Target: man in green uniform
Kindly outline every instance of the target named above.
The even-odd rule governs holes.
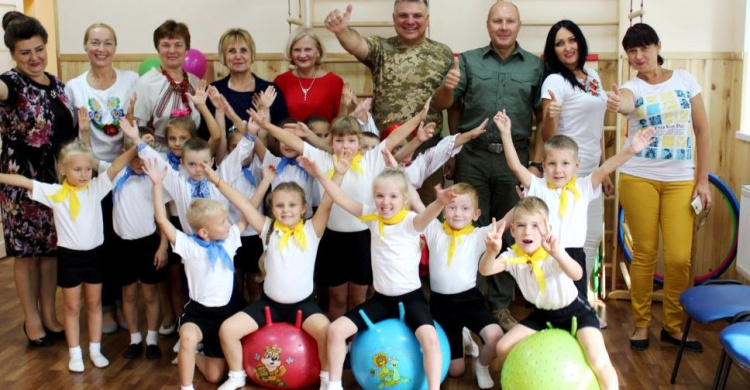
[[[493,217],[499,220],[519,201],[514,186],[519,182],[507,166],[499,133],[492,120],[496,112],[504,109],[511,119],[514,144],[521,161],[530,161],[529,141],[535,117],[541,119],[540,90],[543,74],[543,63],[540,58],[522,49],[516,40],[521,26],[519,13],[516,6],[508,2],[499,2],[491,7],[486,21],[491,43],[487,46],[460,54],[457,64],[449,72],[434,96],[437,108],[450,108],[457,100],[463,102],[457,131],[469,131],[489,117],[487,132],[467,144],[455,159],[454,181],[470,183],[478,190],[482,214],[478,223],[483,226],[488,225]],[[488,299],[490,307],[503,328],[507,330],[517,323],[507,310],[513,295],[514,280],[506,273],[485,278],[489,288]]]
[[[403,123],[420,111],[425,103],[442,83],[453,62],[450,47],[425,37],[429,21],[429,10],[427,0],[395,0],[394,5],[393,20],[396,36],[388,38],[377,36],[361,37],[357,31],[349,27],[353,6],[348,6],[346,11],[334,10],[325,18],[325,24],[328,30],[334,33],[343,47],[360,61],[371,69],[373,81],[373,117],[380,132],[394,124]],[[420,151],[433,146],[439,141],[443,124],[442,109],[435,108],[434,101],[425,122],[433,122],[438,126],[435,136],[420,147]],[[433,188],[435,184],[442,182],[442,172],[438,171],[423,184],[422,188],[429,189],[430,194],[434,199]],[[430,201],[423,196],[425,202]]]

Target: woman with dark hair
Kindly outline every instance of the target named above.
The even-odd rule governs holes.
[[[659,54],[662,44],[653,28],[640,22],[628,29],[622,41],[630,65],[637,70],[636,76],[610,94],[607,104],[609,109],[624,115],[628,118],[628,137],[625,148],[637,131],[650,126],[656,130],[655,142],[620,167],[619,193],[633,240],[633,260],[630,268],[631,288],[631,304],[635,328],[630,340],[631,347],[637,350],[648,349],[654,274],[661,233],[665,267],[663,303],[663,326],[660,337],[663,342],[680,345],[684,313],[678,297],[690,284],[691,248],[695,213],[689,204],[698,197],[705,213],[712,204],[708,176],[711,148],[710,131],[700,86],[691,74],[683,70],[672,70],[663,67],[663,59]],[[703,346],[697,341],[687,341],[686,350],[701,352]]]
[[[48,54],[46,50],[48,35],[39,21],[12,10],[4,15],[2,25],[5,32],[4,42],[16,64],[14,68],[0,75],[0,134],[2,141],[2,153],[0,157],[0,172],[21,175],[43,182],[57,182],[56,157],[63,144],[77,137],[63,82],[45,71]],[[63,326],[58,322],[55,312],[55,297],[57,277],[56,245],[57,239],[53,222],[52,210],[29,199],[25,190],[18,187],[4,186],[0,191],[0,208],[2,212],[6,253],[14,258],[14,277],[16,289],[24,312],[24,330],[31,346],[52,346],[52,338],[64,339]]]
[[[588,50],[586,39],[578,26],[570,20],[562,20],[552,26],[547,36],[544,52],[545,70],[545,78],[542,87],[542,109],[543,115],[542,136],[545,142],[557,134],[569,136],[578,144],[580,164],[575,176],[583,178],[589,175],[605,160],[604,145],[602,136],[604,117],[606,110],[606,95],[602,88],[601,80],[595,69],[585,67]],[[603,232],[603,222],[604,208],[603,195],[589,202],[587,226],[585,235],[577,232],[561,232],[560,240],[568,252],[582,267],[585,275],[575,283],[582,297],[586,299],[589,280]],[[602,185],[604,195],[611,195],[613,191],[612,183],[608,178]],[[607,323],[600,319],[600,325],[605,328]]]
[[[153,34],[153,42],[161,61],[161,68],[153,68],[142,76],[136,86],[136,98],[134,116],[139,126],[144,126],[154,130],[154,134],[158,143],[163,146],[162,151],[166,151],[165,129],[170,119],[179,116],[186,116],[191,118],[198,128],[201,122],[201,114],[188,96],[195,94],[196,87],[200,81],[196,76],[188,73],[182,68],[187,52],[190,48],[191,37],[187,26],[183,23],[179,23],[173,20],[167,20],[158,27]]]

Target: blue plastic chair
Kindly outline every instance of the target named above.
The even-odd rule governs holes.
[[[750,312],[743,312],[733,319],[733,324],[720,331],[719,338],[723,348],[713,387],[716,390],[725,388],[732,362],[736,363],[744,369],[750,370]]]
[[[732,280],[712,280],[702,285],[690,288],[681,293],[680,301],[688,316],[670,382],[674,385],[692,322],[694,320],[700,323],[709,323],[723,320],[728,321],[741,312],[750,311],[750,286],[744,286],[740,282]]]

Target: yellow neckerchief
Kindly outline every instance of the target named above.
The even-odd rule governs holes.
[[[578,201],[580,197],[580,193],[575,186],[577,178],[573,176],[570,181],[561,187],[560,204],[559,209],[559,213],[562,218],[566,212],[567,204],[567,194],[566,189],[573,193],[574,201]],[[547,187],[551,189],[556,189],[556,187],[547,179]]]
[[[363,222],[367,222],[375,220],[379,220],[379,233],[381,237],[384,233],[384,225],[393,225],[401,222],[407,216],[408,212],[407,208],[402,208],[397,214],[390,218],[385,219],[378,214],[372,214],[361,216],[360,219]]]
[[[63,202],[68,196],[70,199],[69,201],[70,213],[72,220],[76,220],[78,214],[80,209],[80,203],[76,194],[76,191],[86,190],[90,184],[88,182],[85,186],[79,187],[73,186],[68,183],[65,179],[62,184],[62,188],[55,194],[46,196],[54,202],[59,203]]]
[[[304,251],[306,250],[306,236],[304,230],[304,222],[301,220],[294,228],[290,228],[281,224],[277,221],[274,222],[273,228],[280,230],[282,234],[279,241],[279,250],[283,251],[288,244],[290,238],[293,236],[297,242],[300,248]]]
[[[448,256],[448,266],[450,267],[452,262],[456,247],[458,245],[462,242],[462,236],[470,234],[474,231],[474,227],[471,223],[463,228],[459,230],[455,230],[449,225],[448,221],[444,221],[443,226],[445,233],[452,237],[449,245]]]
[[[531,266],[533,273],[539,284],[541,293],[544,295],[546,287],[546,283],[543,272],[538,263],[542,262],[549,257],[548,253],[541,245],[531,256],[520,249],[517,244],[511,245],[511,248],[517,257],[510,258],[505,260],[507,264],[528,264]]]
[[[349,169],[361,175],[363,173],[363,169],[360,164],[362,158],[362,154],[358,152],[352,159]],[[335,168],[331,168],[328,173],[329,179],[332,178],[335,172]],[[338,156],[334,155],[333,157],[335,161],[338,161]]]

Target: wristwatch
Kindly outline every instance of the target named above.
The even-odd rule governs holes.
[[[543,166],[541,162],[537,162],[531,161],[528,164],[528,168],[534,167],[538,169],[541,173],[543,170]]]

